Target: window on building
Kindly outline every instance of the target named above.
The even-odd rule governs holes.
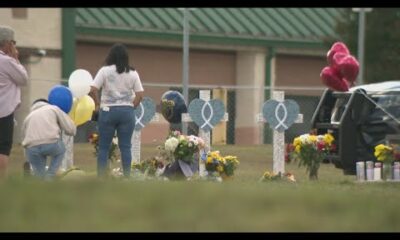
[[[27,8],[12,8],[12,16],[13,18],[22,19],[26,19],[27,17]]]

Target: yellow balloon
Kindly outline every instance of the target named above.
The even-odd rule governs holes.
[[[75,112],[74,121],[76,126],[83,124],[90,120],[92,116],[93,112],[95,108],[95,104],[93,100],[90,96],[86,95],[82,97],[78,99],[78,100]]]
[[[73,121],[75,122],[75,113],[78,101],[78,99],[77,98],[73,98],[73,104],[69,113],[68,114]]]

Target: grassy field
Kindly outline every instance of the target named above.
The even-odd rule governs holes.
[[[327,231],[354,232],[379,232],[383,231],[398,232],[400,228],[400,183],[354,183],[355,176],[344,176],[342,171],[329,164],[323,164],[319,172],[319,180],[315,182],[309,181],[304,168],[298,168],[296,163],[287,164],[286,169],[295,175],[297,183],[277,182],[262,183],[258,181],[265,170],[272,170],[272,150],[270,145],[245,147],[223,146],[212,146],[225,154],[237,155],[241,163],[233,179],[224,183],[173,181],[168,182],[152,181],[101,181],[94,178],[96,163],[90,144],[76,144],[74,148],[75,164],[92,176],[80,181],[41,182],[33,180],[23,180],[22,175],[23,153],[21,147],[15,146],[11,155],[9,179],[0,183],[0,231],[96,231],[163,232],[167,231],[184,232],[222,231],[227,232],[323,232]],[[155,154],[155,146],[142,146],[142,157],[146,158]]]

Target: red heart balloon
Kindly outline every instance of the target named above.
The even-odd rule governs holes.
[[[349,89],[349,85],[347,81],[343,78],[339,77],[336,70],[330,67],[326,67],[321,71],[320,76],[321,78],[323,83],[327,86],[333,90],[338,91],[348,91]]]
[[[359,64],[355,57],[351,56],[352,55],[348,55],[338,61],[338,67],[337,67],[339,70],[341,75],[346,78],[349,82],[353,83],[356,79],[359,72]]]
[[[332,66],[333,58],[335,54],[340,52],[341,53],[350,54],[350,53],[347,47],[344,43],[340,42],[337,42],[333,44],[331,48],[328,52],[327,55],[327,60],[329,65]]]
[[[335,53],[333,57],[331,66],[330,67],[334,69],[340,78],[344,77],[343,76],[341,72],[340,73],[339,65],[342,61],[345,58],[350,55],[344,53],[339,52]]]

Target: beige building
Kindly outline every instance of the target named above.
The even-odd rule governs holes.
[[[341,11],[336,9],[302,9],[258,8],[242,9],[220,8],[201,8],[190,11],[190,65],[189,70],[190,88],[194,91],[213,88],[215,96],[224,96],[230,115],[230,121],[214,131],[213,140],[218,143],[231,143],[248,145],[266,142],[265,125],[256,122],[256,114],[260,112],[264,101],[270,97],[270,89],[283,88],[287,95],[312,96],[319,96],[321,91],[310,91],[309,87],[323,88],[318,75],[326,63],[325,57],[327,49],[321,39],[327,36],[334,36],[335,17]],[[10,9],[0,9],[0,23],[9,25],[15,29],[19,48],[26,52],[24,60],[29,72],[31,80],[29,86],[24,90],[23,105],[18,111],[17,116],[19,122],[23,119],[32,100],[38,97],[46,97],[49,89],[62,79],[66,79],[73,70],[79,68],[87,69],[94,76],[103,63],[109,49],[114,42],[122,42],[128,46],[133,65],[138,71],[145,87],[146,95],[150,97],[158,104],[162,93],[174,87],[180,87],[182,80],[182,11],[174,8],[93,8],[63,9]],[[163,142],[168,130],[168,123],[162,118],[160,122],[153,123],[142,131],[142,143]],[[41,58],[36,54],[39,49],[46,49],[47,55]],[[305,90],[292,90],[293,87],[305,87]]]
[[[14,29],[21,62],[27,69],[29,77],[28,85],[22,88],[21,96],[22,102],[16,113],[16,118],[18,125],[15,129],[14,138],[16,142],[20,142],[20,127],[24,119],[28,114],[31,103],[38,98],[47,98],[49,90],[56,84],[60,84],[62,59],[61,55],[62,43],[61,39],[62,27],[62,10],[58,8],[0,8],[0,24],[9,26]]]

